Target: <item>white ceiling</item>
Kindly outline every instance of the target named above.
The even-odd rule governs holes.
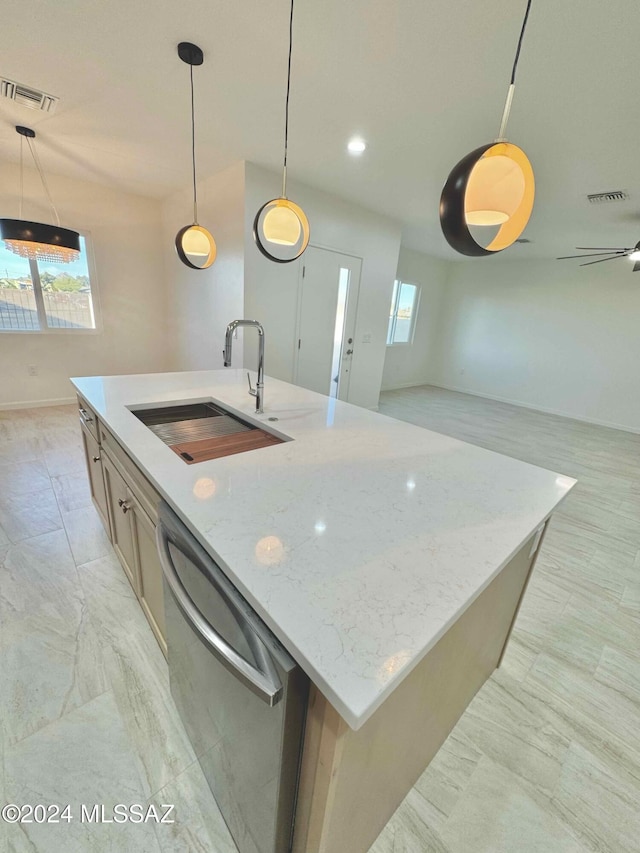
[[[20,122],[37,128],[40,157],[48,171],[93,180],[159,198],[190,183],[188,70],[175,54],[178,40],[193,40],[205,50],[205,65],[195,69],[199,172],[206,176],[242,158],[276,169],[280,168],[289,0],[107,0],[13,0],[14,16],[3,12],[0,74],[62,98],[55,115],[46,115],[0,100],[0,158],[17,161],[19,146],[13,126]],[[289,161],[291,175],[401,220],[406,246],[452,258],[438,224],[439,193],[450,169],[466,152],[496,137],[526,0],[296,0]],[[640,135],[640,107],[636,104],[638,0],[533,0],[508,136],[527,151],[537,175],[536,207],[526,233],[533,245],[512,247],[505,257],[547,257],[570,253],[575,245],[631,245],[640,239],[640,171],[637,154]],[[586,193],[625,188],[632,199],[619,205],[588,206]],[[357,160],[346,153],[346,141],[357,133],[369,142],[367,153]]]

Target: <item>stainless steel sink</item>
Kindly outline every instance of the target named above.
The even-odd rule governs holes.
[[[229,412],[212,402],[188,403],[143,409],[130,409],[134,415],[168,446],[190,464],[200,461],[238,453],[280,443],[285,440]],[[239,436],[238,441],[233,441],[233,436]]]
[[[256,429],[255,425],[250,425],[231,415],[211,403],[197,403],[132,412],[168,446],[245,432]]]

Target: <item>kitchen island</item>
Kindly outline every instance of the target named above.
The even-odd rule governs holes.
[[[167,502],[311,679],[294,844],[298,853],[366,851],[501,658],[550,516],[575,483],[572,479],[267,377],[264,414],[255,416],[243,369],[133,376],[74,379],[87,422],[88,463],[94,474],[106,447],[106,490],[93,478],[95,500],[160,643],[163,639],[161,588],[144,568],[152,536],[154,494]],[[131,412],[135,409],[186,402],[212,401],[286,440],[261,449],[188,465]],[[115,474],[124,476],[125,490],[117,501],[126,513],[139,487],[136,535],[139,555],[131,557],[116,526],[126,517],[113,511]]]

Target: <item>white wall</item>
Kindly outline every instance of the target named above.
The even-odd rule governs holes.
[[[177,231],[193,220],[192,196],[189,189],[169,197],[162,205],[163,236],[172,368],[180,370],[217,369],[223,366],[222,352],[226,325],[232,320],[244,317],[244,163],[240,162],[198,184],[199,223],[211,232],[216,241],[218,253],[214,263],[208,270],[193,270],[182,263],[177,256],[174,243]],[[233,366],[242,366],[242,340],[234,347]]]
[[[383,390],[432,383],[437,377],[436,361],[438,349],[438,330],[444,290],[450,264],[440,259],[402,247],[400,251],[396,278],[404,282],[420,285],[419,305],[414,334],[412,343],[386,347],[386,353],[382,383]]]
[[[164,272],[162,263],[160,206],[157,202],[92,183],[49,175],[48,179],[63,225],[90,232],[95,257],[102,328],[97,334],[0,332],[0,406],[73,399],[74,393],[69,376],[161,371],[167,368],[164,290]],[[0,163],[0,216],[15,217],[18,211],[19,169],[14,164]],[[43,198],[36,172],[25,169],[25,217],[50,221],[50,212],[30,200]],[[38,376],[27,376],[27,364],[37,365]]]
[[[400,246],[401,228],[395,221],[303,184],[289,180],[288,195],[305,210],[310,222],[311,244],[357,256],[363,259],[356,331],[356,342],[350,382],[350,400],[359,405],[371,408],[377,407],[385,356],[388,313]],[[265,373],[292,382],[298,287],[299,263],[277,264],[266,259],[255,246],[252,231],[255,213],[268,200],[278,196],[281,190],[281,176],[246,162],[245,213],[245,316],[261,321],[266,329]],[[255,340],[247,334],[245,348],[245,365],[255,365]],[[363,338],[368,335],[371,343],[363,343]]]
[[[607,425],[640,431],[640,273],[632,273],[630,261],[624,260],[582,268],[572,261],[514,261],[490,258],[452,264],[446,287],[440,331],[436,384]]]

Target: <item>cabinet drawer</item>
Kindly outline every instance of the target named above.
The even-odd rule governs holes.
[[[81,423],[83,424],[92,435],[95,440],[99,443],[99,426],[98,417],[88,404],[82,398],[78,396],[78,410]]]

